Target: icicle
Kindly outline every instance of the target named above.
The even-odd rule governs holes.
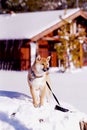
[[[18,50],[22,47],[23,43],[23,40],[19,40],[19,43]]]
[[[5,54],[8,48],[8,40],[6,40],[5,43]]]
[[[14,40],[12,40],[12,45],[10,49],[11,51],[12,52],[14,48]]]

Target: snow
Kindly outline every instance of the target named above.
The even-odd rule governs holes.
[[[64,15],[64,10],[47,11],[32,12],[26,13],[17,13],[13,15],[14,14],[0,14],[0,37],[1,41],[3,39],[30,39],[41,33],[46,30],[53,26],[61,21],[60,16],[61,15],[64,19],[69,17],[70,16],[75,14],[73,13],[78,13],[79,10],[80,12],[80,8],[76,8],[74,9],[69,9],[68,8],[67,13],[68,14]]]
[[[64,73],[60,73],[58,69],[59,68],[54,68],[50,69],[50,75],[52,87],[52,89],[59,101],[61,105],[62,106],[69,109],[71,111],[66,112],[62,112],[54,109],[56,103],[52,96],[50,101],[49,103],[45,101],[45,102],[44,106],[38,108],[34,108],[32,103],[32,99],[30,93],[27,81],[27,71],[20,71],[22,72],[16,71],[5,71],[1,70],[0,73],[0,130],[48,130],[46,129],[53,130],[80,130],[79,123],[81,121],[87,121],[87,109],[86,100],[87,98],[86,93],[87,87],[86,89],[87,81],[87,67],[85,67],[81,69],[68,70],[68,71]]]

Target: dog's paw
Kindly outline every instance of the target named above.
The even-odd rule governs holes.
[[[35,103],[33,104],[36,109],[38,106],[38,105],[39,104]]]

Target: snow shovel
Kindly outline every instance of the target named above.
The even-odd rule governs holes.
[[[46,80],[46,83],[52,94],[58,105],[55,106],[55,110],[58,110],[64,112],[68,112],[70,110],[62,107],[61,106],[57,98],[53,92],[48,82]]]

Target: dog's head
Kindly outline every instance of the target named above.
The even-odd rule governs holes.
[[[45,72],[49,70],[49,62],[51,57],[49,55],[47,58],[41,57],[39,54],[36,58],[36,68],[38,72],[41,71]]]

